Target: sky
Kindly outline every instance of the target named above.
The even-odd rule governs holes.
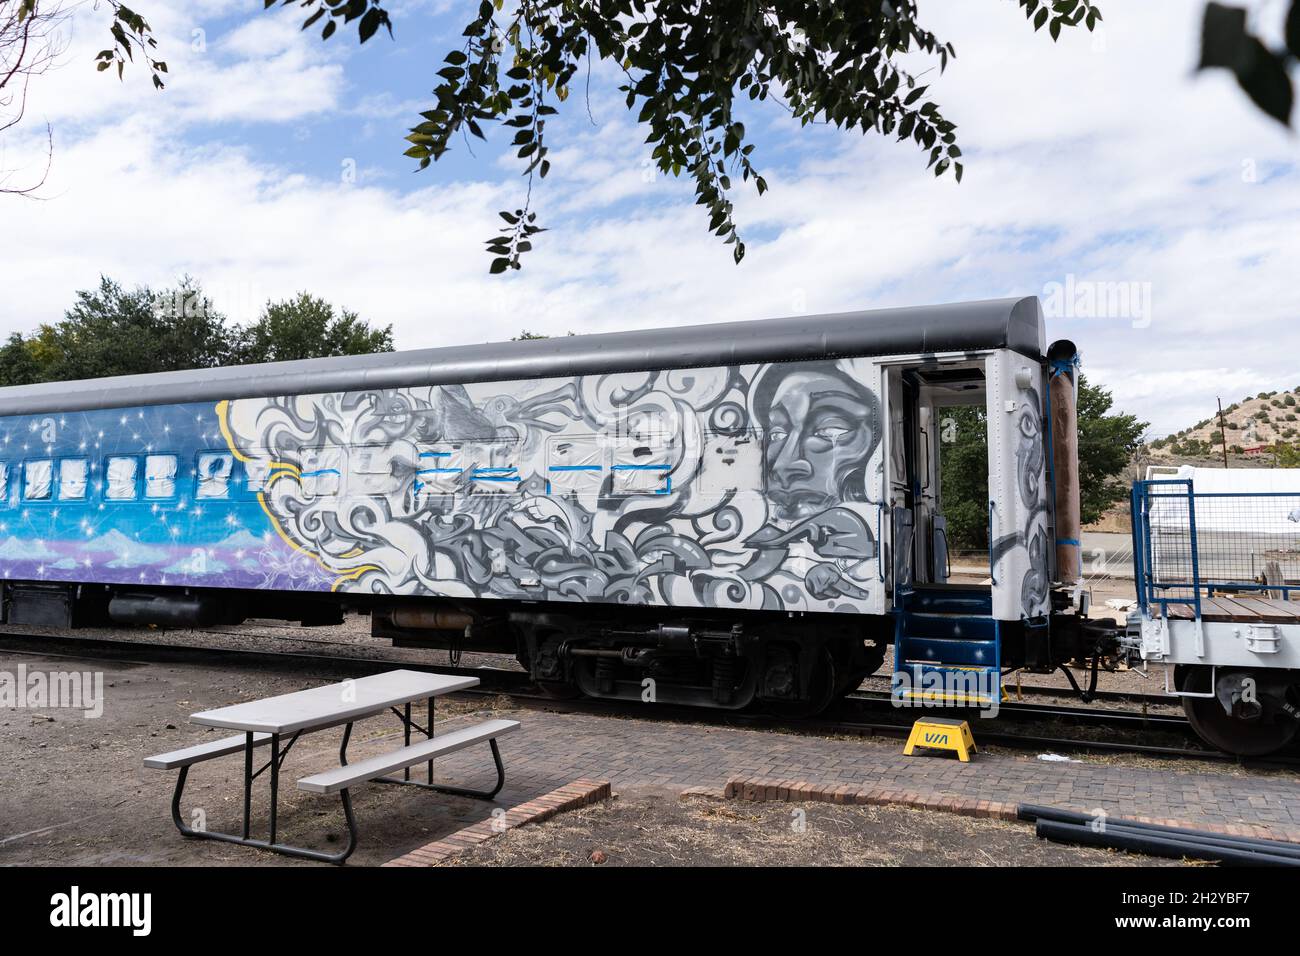
[[[1068,337],[1080,347],[1085,372],[1160,436],[1210,417],[1216,401],[1299,385],[1300,143],[1290,131],[1255,110],[1227,75],[1195,73],[1202,0],[1102,0],[1098,31],[1034,32],[1013,0],[920,0],[921,22],[958,50],[946,73],[924,77],[957,132],[966,163],[962,184],[926,171],[926,154],[906,143],[798,124],[775,103],[747,109],[743,118],[770,191],[736,190],[736,216],[748,253],[740,265],[713,235],[687,181],[659,175],[608,66],[592,68],[589,107],[579,88],[548,128],[553,172],[534,189],[534,207],[545,227],[520,272],[491,277],[482,242],[497,233],[497,210],[521,205],[526,185],[503,130],[465,144],[422,172],[402,154],[407,130],[430,105],[442,54],[454,47],[476,4],[451,0],[391,1],[395,39],[381,33],[361,47],[350,29],[323,43],[294,7],[264,13],[262,0],[139,0],[132,6],[150,20],[171,73],[165,91],[154,92],[144,69],[97,74],[91,60],[108,42],[106,5],[76,2],[61,62],[32,85],[25,124],[0,139],[0,169],[44,169],[47,122],[54,136],[51,173],[35,200],[0,196],[0,334],[56,321],[101,275],[161,289],[190,274],[233,321],[253,320],[265,303],[306,289],[393,331],[398,349],[505,340],[523,330],[552,334],[599,332],[1025,295],[1043,298],[1049,340]],[[1257,0],[1258,30],[1276,35],[1285,10],[1276,0]]]

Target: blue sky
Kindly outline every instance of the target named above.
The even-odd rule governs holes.
[[[931,90],[955,123],[967,163],[964,183],[932,177],[914,147],[823,128],[800,128],[775,104],[749,110],[745,120],[770,192],[737,191],[737,217],[750,254],[739,267],[706,229],[688,183],[658,176],[607,67],[593,68],[589,117],[579,89],[549,128],[554,170],[535,192],[535,207],[548,227],[522,273],[490,278],[481,242],[495,233],[496,209],[518,206],[525,187],[502,134],[464,145],[422,173],[402,155],[406,130],[430,103],[435,73],[472,11],[463,0],[407,0],[391,4],[397,38],[378,35],[363,47],[342,31],[327,43],[300,31],[297,8],[263,13],[261,0],[137,0],[154,26],[172,73],[166,92],[154,93],[143,70],[128,71],[126,83],[92,70],[91,57],[105,45],[106,11],[78,3],[62,64],[34,85],[26,124],[2,143],[5,165],[43,167],[44,119],[55,131],[53,166],[40,201],[3,200],[6,242],[0,261],[0,333],[54,320],[103,272],[127,284],[167,285],[188,272],[237,320],[251,319],[266,301],[309,289],[395,330],[399,348],[500,340],[520,330],[591,332],[1027,294],[1052,302],[1048,335],[1078,342],[1088,373],[1161,434],[1207,417],[1217,394],[1227,403],[1249,392],[1300,385],[1294,270],[1300,255],[1300,143],[1281,127],[1254,111],[1226,77],[1194,75],[1201,0],[1102,3],[1106,21],[1098,34],[1064,33],[1059,44],[1029,28],[1013,0],[923,1],[923,21],[957,48],[958,58]],[[1261,28],[1282,17],[1275,3],[1259,8]]]

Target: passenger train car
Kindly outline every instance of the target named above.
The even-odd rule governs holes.
[[[879,668],[892,644],[898,701],[997,702],[1007,668],[1047,669],[1115,647],[1118,633],[1085,618],[1078,596],[1077,469],[1074,462],[1073,345],[1047,346],[1039,301],[1023,298],[155,374],[0,389],[0,561],[6,622],[66,627],[95,622],[198,627],[257,615],[328,624],[349,608],[371,614],[374,631],[404,645],[512,653],[550,692],[739,708],[755,703],[785,713],[815,713]],[[990,565],[985,583],[951,582],[940,473],[945,408],[982,407],[988,443]]]

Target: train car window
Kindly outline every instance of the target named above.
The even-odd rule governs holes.
[[[719,496],[731,493],[760,493],[763,485],[763,443],[761,433],[753,429],[745,429],[738,432],[708,432],[703,436],[702,451],[698,481],[700,491]]]
[[[230,497],[230,479],[233,468],[233,456],[225,453],[200,453],[197,462],[197,480],[196,497],[204,499],[225,499]]]
[[[433,495],[454,494],[461,480],[465,465],[461,443],[421,444],[417,446],[416,468],[414,486],[417,498]]]
[[[262,491],[265,487],[270,471],[269,462],[264,458],[258,457],[243,461],[243,467],[245,478],[245,488],[251,495]]]
[[[348,494],[359,496],[386,496],[402,490],[403,475],[409,476],[409,462],[414,458],[418,459],[412,447],[407,442],[397,442],[389,445],[351,446],[347,449],[348,463]]]
[[[518,488],[520,478],[518,457],[521,453],[520,443],[513,440],[485,439],[463,443],[462,450],[469,479],[474,494],[511,494]]]
[[[111,500],[134,500],[137,496],[137,482],[138,458],[121,456],[119,457],[110,457],[107,462],[107,484],[106,497]]]
[[[594,435],[588,436],[554,436],[547,443],[547,492],[558,494],[598,494],[606,475],[605,449]]]
[[[84,459],[64,459],[59,462],[59,499],[64,500],[80,500],[85,499],[87,490],[88,470],[88,461]]]
[[[169,498],[175,494],[175,483],[178,464],[176,455],[148,455],[145,459],[145,496],[152,499]]]
[[[300,475],[302,489],[306,497],[313,498],[337,495],[341,481],[343,460],[342,450],[336,446],[312,449],[303,449],[301,455],[302,469]]]
[[[671,479],[673,444],[672,440],[650,439],[643,441],[636,439],[617,443],[612,450],[613,491],[617,494],[671,494]]]
[[[51,496],[51,490],[53,470],[53,462],[49,460],[35,460],[24,463],[24,498],[28,500],[48,500]]]

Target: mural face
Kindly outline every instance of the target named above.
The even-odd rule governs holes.
[[[811,516],[842,500],[861,500],[867,463],[880,442],[879,399],[861,384],[829,370],[797,368],[771,376],[778,381],[765,387],[758,397],[756,411],[766,430],[764,489],[777,518],[788,520]]]
[[[368,592],[802,610],[869,610],[878,604],[874,505],[867,484],[868,466],[879,445],[879,400],[866,384],[871,363],[862,360],[604,375],[554,380],[238,400],[222,412],[233,453],[269,474],[262,504],[280,536],[336,575],[335,588]],[[333,474],[346,474],[345,489],[333,490]]]

